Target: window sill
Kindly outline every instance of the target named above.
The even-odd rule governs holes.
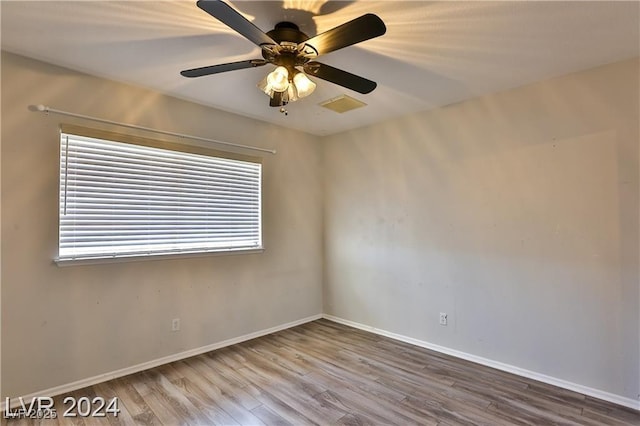
[[[88,265],[118,263],[144,261],[151,261],[168,260],[200,257],[219,256],[249,254],[264,253],[264,247],[259,248],[245,249],[234,249],[211,251],[188,252],[174,253],[162,253],[142,255],[138,254],[132,255],[125,255],[106,257],[63,258],[57,258],[52,261],[59,267]]]

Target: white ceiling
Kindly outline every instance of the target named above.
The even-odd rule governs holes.
[[[253,2],[235,1],[229,3],[266,32],[282,20],[294,21],[311,37],[366,13],[376,13],[386,23],[387,33],[381,37],[319,57],[319,61],[376,81],[379,88],[366,96],[317,79],[318,87],[311,96],[288,105],[288,117],[268,106],[268,98],[255,87],[272,66],[236,71],[193,79],[178,75],[184,69],[261,57],[260,49],[197,7],[195,1],[1,1],[2,18],[1,33],[2,49],[96,75],[145,87],[210,106],[319,135],[325,135],[370,124],[397,116],[441,106],[486,94],[640,55],[640,2],[496,2],[354,1],[337,2],[294,0]],[[369,106],[341,114],[319,107],[319,103],[344,93],[364,101]]]

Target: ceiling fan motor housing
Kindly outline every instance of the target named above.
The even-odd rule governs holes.
[[[276,24],[274,29],[266,33],[270,37],[275,41],[279,43],[284,42],[290,42],[298,44],[302,43],[308,40],[309,38],[307,35],[300,31],[298,26],[294,23],[285,21],[280,23]]]
[[[276,24],[275,28],[266,34],[278,44],[276,45],[262,44],[262,55],[264,59],[273,64],[286,67],[292,73],[293,68],[302,66],[318,54],[313,47],[305,45],[305,41],[309,40],[309,36],[300,31],[298,25],[287,21]]]

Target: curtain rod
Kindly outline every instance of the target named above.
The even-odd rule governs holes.
[[[36,112],[43,112],[47,114],[51,113],[73,117],[124,127],[177,137],[182,138],[214,143],[233,147],[276,154],[276,150],[239,144],[200,137],[155,129],[147,127],[113,121],[74,113],[55,109],[41,104],[36,106],[30,105],[29,110]]]

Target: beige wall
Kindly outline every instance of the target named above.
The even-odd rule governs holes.
[[[639,71],[638,59],[610,65],[330,137],[325,142],[325,265],[324,310],[328,314],[637,400],[639,395],[638,182]],[[438,325],[438,312],[449,313],[449,326]]]
[[[321,312],[322,244],[320,148],[315,137],[171,98],[153,92],[89,76],[3,52],[2,63],[2,397],[27,394],[311,316]],[[278,155],[264,155],[264,254],[255,254],[65,267],[57,267],[51,262],[57,251],[58,125],[65,117],[28,112],[27,105],[41,103],[59,109],[172,131],[277,149]],[[181,332],[170,332],[171,318],[181,317]]]
[[[639,391],[638,199],[640,192],[638,181],[638,61],[623,62],[322,139],[13,55],[2,53],[2,212],[2,397],[35,392],[317,314],[326,313],[634,399]],[[279,149],[277,156],[264,156],[264,209],[266,253],[58,268],[51,263],[57,248],[58,123],[72,120],[28,112],[27,105],[40,103],[62,109],[151,127]],[[182,331],[170,333],[171,318],[181,317]],[[438,312],[449,313],[449,327],[438,326]]]

